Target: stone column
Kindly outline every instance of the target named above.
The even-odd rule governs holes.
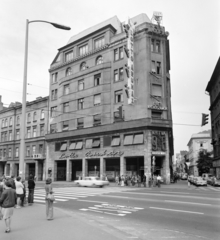
[[[126,160],[124,156],[121,156],[120,159],[120,176],[125,175],[126,171]]]
[[[46,160],[43,160],[43,171],[42,169],[43,173],[43,179],[41,180],[45,181],[46,179]]]
[[[104,175],[104,160],[102,156],[100,159],[100,176],[101,180]]]
[[[169,142],[168,136],[168,132],[165,132],[166,146],[166,153],[163,165],[164,173],[163,171],[163,176],[165,180],[166,185],[167,184],[170,184],[170,168],[169,164],[170,160],[169,162],[170,158],[169,160],[170,155]]]
[[[70,162],[69,158],[67,158],[66,163],[66,181],[70,182],[68,181],[70,181]]]
[[[149,179],[151,175],[151,165],[152,149],[152,138],[151,131],[147,130],[149,131],[146,131],[146,136],[144,141],[145,141],[144,158],[144,172],[146,175],[146,186],[149,187]]]
[[[39,162],[37,161],[35,161],[35,171],[36,181],[40,180],[39,179]]]
[[[83,180],[85,176],[86,177],[88,174],[88,160],[85,158],[83,158],[82,163],[82,178]]]
[[[10,163],[10,171],[9,175],[12,176],[12,175],[15,176],[15,163]]]
[[[24,175],[25,179],[28,179],[29,175],[29,166],[25,161],[24,164],[24,170],[25,174]]]

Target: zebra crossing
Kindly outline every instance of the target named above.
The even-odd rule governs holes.
[[[207,187],[203,187],[199,186],[200,187],[194,187],[193,190],[209,191],[212,190],[210,191],[219,192],[220,194],[220,188],[208,186]]]
[[[127,188],[120,188],[110,187],[102,189],[96,188],[84,188],[70,187],[66,187],[64,188],[53,188],[54,195],[55,199],[55,203],[61,202],[65,202],[70,200],[74,200],[83,199],[89,197],[101,195],[110,193],[114,193],[135,190],[137,189]],[[34,202],[37,203],[45,203],[45,190],[41,188],[42,189],[35,189],[34,194]],[[28,196],[28,188],[27,191],[26,196]]]

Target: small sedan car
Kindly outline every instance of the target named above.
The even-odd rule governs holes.
[[[220,186],[220,180],[218,180],[214,177],[213,177],[209,179],[208,178],[209,182],[208,183],[213,186]]]
[[[207,186],[207,181],[202,179],[202,177],[194,177],[194,184],[197,186]]]
[[[77,180],[73,182],[77,183],[75,184],[79,186],[90,187],[100,187],[100,188],[105,186],[108,185],[109,185],[109,181],[103,180],[102,180],[98,177],[86,177],[82,180]]]

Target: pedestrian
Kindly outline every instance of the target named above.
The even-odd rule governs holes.
[[[2,194],[0,198],[0,205],[2,208],[3,219],[5,220],[6,229],[5,232],[8,233],[11,231],[11,218],[13,214],[14,208],[15,204],[16,206],[16,201],[17,195],[16,197],[16,192],[15,190],[11,188],[11,183],[8,181],[7,180],[4,184],[5,189]]]
[[[1,197],[1,196],[4,190],[3,186],[4,182],[3,183],[3,178],[0,178],[0,199]],[[0,204],[0,220],[2,220],[3,214],[2,216],[1,206]]]
[[[121,176],[119,176],[119,181],[118,185],[121,185]]]
[[[159,174],[157,177],[157,181],[158,189],[160,186],[162,178],[161,178]]]
[[[16,189],[15,182],[15,178],[13,174],[8,180],[10,182],[11,186],[12,189]]]
[[[22,185],[21,181],[20,183],[21,177],[18,176],[16,179],[15,185],[16,187],[17,200],[17,204],[16,208],[21,208],[21,200],[23,196],[24,192],[23,188],[24,189],[23,183]]]
[[[145,188],[146,186],[146,179],[147,181],[146,176],[146,172],[143,176],[143,184]]]
[[[141,178],[139,174],[137,177],[138,188],[139,187],[141,187]]]
[[[124,183],[125,179],[123,175],[121,177],[121,186],[125,186]]]
[[[25,180],[22,180],[21,183],[22,183],[24,187],[23,190],[23,194],[21,198],[21,205],[23,208],[26,203],[26,187]]]
[[[53,220],[53,200],[52,202],[49,198],[48,200],[47,198],[49,194],[53,194],[52,185],[51,186],[52,181],[51,178],[47,178],[49,179],[46,179],[46,183],[45,188],[46,195],[45,199],[46,203],[46,214],[47,220]]]
[[[115,178],[115,184],[118,185],[119,183],[119,179],[118,174]]]
[[[35,182],[32,176],[31,175],[28,181],[28,191],[29,189],[28,194],[28,204],[31,205],[34,203],[34,196]]]

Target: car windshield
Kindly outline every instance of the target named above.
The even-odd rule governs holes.
[[[202,177],[198,177],[197,179],[201,181],[202,179],[203,181]]]

